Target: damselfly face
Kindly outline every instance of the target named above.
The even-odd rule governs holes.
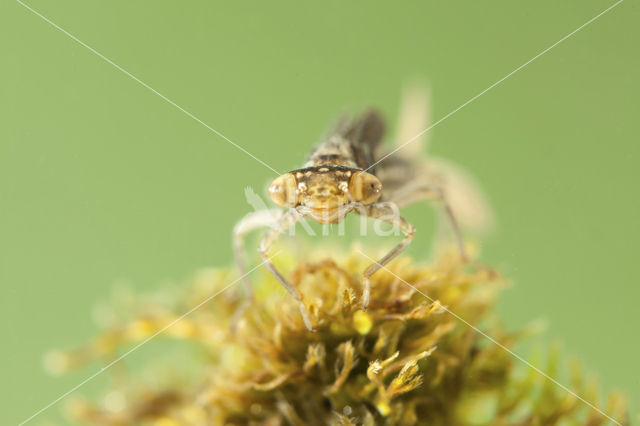
[[[382,192],[382,185],[379,179],[373,175],[358,169],[331,165],[311,167],[292,171],[277,178],[269,186],[269,196],[276,204],[297,209],[307,216],[321,223],[338,223],[356,204],[371,204],[378,200]]]

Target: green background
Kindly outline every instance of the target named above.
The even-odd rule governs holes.
[[[97,331],[90,319],[92,306],[108,297],[115,283],[126,280],[138,291],[164,288],[168,281],[179,282],[201,267],[230,265],[230,228],[250,209],[243,196],[246,185],[261,190],[273,173],[20,5],[10,0],[0,6],[2,57],[0,76],[0,312],[1,424],[17,424],[100,368],[97,363],[78,373],[56,379],[43,373],[42,358],[47,349],[81,344]],[[377,105],[394,122],[403,84],[415,77],[429,79],[433,92],[433,119],[441,117],[614,3],[601,0],[578,1],[328,2],[300,2],[32,1],[29,5],[278,170],[297,168],[309,149],[339,112]],[[432,152],[461,164],[481,181],[497,214],[498,228],[483,244],[483,260],[500,267],[515,284],[502,295],[499,308],[510,329],[540,318],[548,320],[548,329],[538,342],[562,341],[565,353],[576,355],[599,377],[604,389],[625,389],[637,413],[640,403],[638,279],[636,269],[640,232],[638,117],[640,9],[636,1],[628,0],[431,130]],[[408,216],[420,230],[411,253],[419,257],[430,245],[432,217],[428,207],[409,208]],[[75,393],[92,395],[104,387],[107,377],[97,378]],[[33,424],[59,419],[63,402],[42,413]],[[153,354],[153,342],[131,357]]]

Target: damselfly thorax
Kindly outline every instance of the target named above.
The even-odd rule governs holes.
[[[441,161],[424,161],[417,157],[415,149],[409,150],[411,155],[399,152],[387,159],[381,147],[384,130],[383,121],[379,113],[370,110],[357,119],[343,119],[311,152],[307,161],[303,166],[276,178],[269,187],[269,196],[278,205],[289,209],[280,213],[274,225],[272,211],[251,213],[241,220],[234,229],[234,245],[240,272],[246,272],[243,237],[246,233],[259,227],[270,227],[261,242],[258,250],[268,269],[298,302],[304,322],[310,330],[314,325],[300,292],[275,266],[267,254],[279,236],[303,218],[308,218],[323,224],[338,224],[351,212],[390,223],[404,233],[405,237],[382,258],[363,271],[362,309],[366,309],[370,301],[370,276],[402,252],[411,242],[415,233],[414,226],[397,213],[397,208],[423,200],[436,200],[441,204],[443,213],[451,224],[460,255],[467,259],[456,215],[462,215],[464,225],[476,226],[470,218],[489,215],[472,181],[461,172]],[[405,114],[415,118],[415,111],[426,111],[426,96],[417,96],[413,91],[405,99]],[[408,120],[400,116],[400,134],[410,132],[413,127],[417,135],[424,128],[423,120]],[[246,292],[250,292],[249,280],[244,278]],[[475,211],[470,215],[468,205]],[[453,206],[450,199],[455,199]]]

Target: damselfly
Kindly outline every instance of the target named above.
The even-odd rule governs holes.
[[[248,215],[234,227],[234,249],[240,272],[246,273],[243,237],[247,232],[260,227],[270,227],[260,244],[258,250],[266,266],[274,276],[297,301],[304,321],[308,329],[313,330],[313,325],[300,291],[278,270],[267,254],[278,237],[305,217],[324,224],[340,223],[351,212],[390,223],[402,231],[404,238],[384,256],[363,271],[362,309],[366,310],[370,301],[370,276],[400,254],[411,243],[416,230],[411,223],[397,213],[397,209],[423,200],[433,200],[440,204],[443,215],[450,223],[460,256],[466,261],[468,257],[463,243],[460,227],[480,229],[489,226],[490,213],[476,185],[462,170],[442,160],[420,155],[420,147],[426,138],[424,130],[429,108],[426,91],[418,87],[405,92],[399,119],[397,145],[402,148],[387,157],[381,143],[384,135],[385,126],[380,114],[372,109],[355,119],[343,118],[311,152],[306,163],[300,168],[278,177],[269,185],[269,196],[276,204],[289,209],[276,211],[277,218],[274,222],[274,210],[257,211]],[[247,292],[251,292],[248,277],[244,281]]]

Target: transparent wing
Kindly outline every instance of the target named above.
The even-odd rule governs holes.
[[[381,162],[378,167],[377,173],[382,180],[384,199],[394,201],[401,199],[412,200],[407,193],[421,186],[437,186],[443,189],[448,199],[454,214],[462,227],[467,231],[475,233],[486,233],[494,227],[494,216],[486,197],[475,179],[462,168],[444,159],[425,157],[428,148],[429,132],[424,132],[431,123],[430,91],[424,82],[414,82],[405,87],[400,108],[395,145],[402,148]]]
[[[429,158],[426,168],[430,179],[435,179],[443,189],[448,199],[454,214],[462,227],[466,230],[475,233],[486,233],[492,230],[495,225],[494,215],[486,196],[474,177],[460,167],[446,160],[437,158]]]
[[[431,123],[431,112],[430,91],[425,83],[421,82],[413,82],[404,88],[398,116],[396,137],[394,142],[397,147],[402,145],[402,149],[397,153],[408,157],[419,155],[424,152],[429,139],[429,132],[423,133]]]
[[[462,168],[442,159],[432,158],[409,162],[407,159],[396,158],[381,169],[379,174],[383,187],[383,194],[382,201],[390,201],[395,203],[400,207],[407,206],[426,199],[434,198],[437,189],[441,189],[445,195],[456,219],[464,231],[477,234],[481,234],[491,231],[494,226],[494,216],[486,197],[481,188],[473,177]]]
[[[392,154],[387,156],[386,152],[379,151],[377,157],[382,159],[375,167],[375,174],[382,181],[383,189],[382,200],[397,201],[400,193],[406,193],[407,187],[410,182],[415,182],[417,169],[415,165],[419,159],[424,157],[425,146],[428,140],[428,133],[423,133],[427,127],[430,117],[430,96],[426,83],[414,81],[404,87],[399,110],[396,133],[394,141],[395,146],[391,148]]]

